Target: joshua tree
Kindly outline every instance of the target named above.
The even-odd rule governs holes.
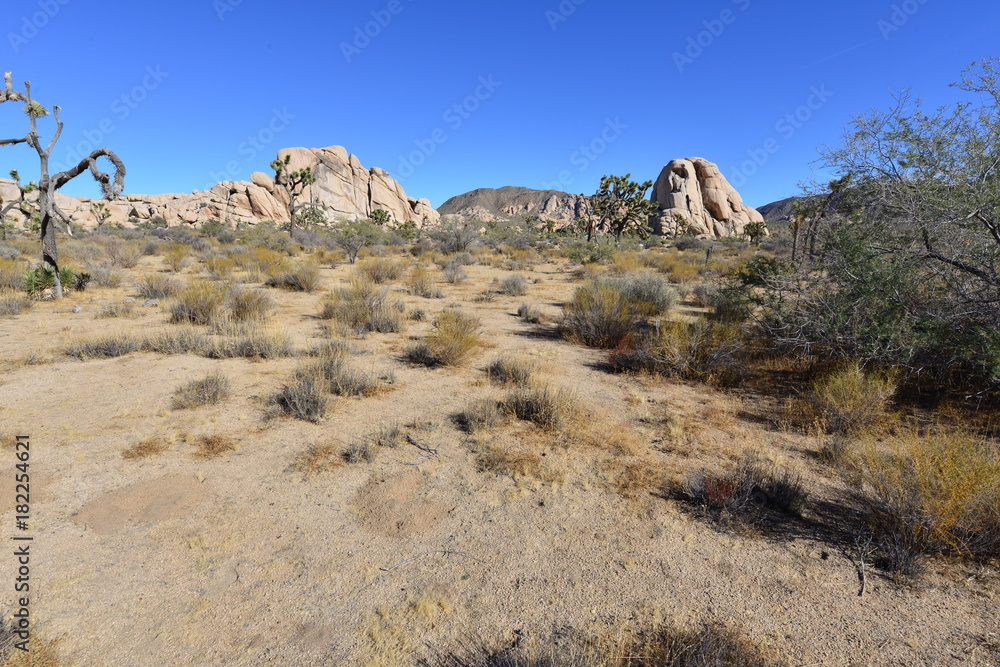
[[[308,204],[296,205],[296,199],[302,194],[306,187],[316,183],[316,178],[311,169],[307,167],[294,171],[289,170],[291,156],[287,154],[283,160],[277,158],[269,164],[275,172],[275,184],[285,189],[289,197],[288,209],[289,215],[289,232],[291,239],[295,239],[296,216],[299,208]]]
[[[645,194],[653,184],[651,180],[641,183],[630,181],[631,173],[624,176],[615,176],[611,175],[602,177],[599,190],[591,199],[592,214],[590,227],[588,229],[588,241],[592,240],[595,231],[606,230],[612,232],[619,243],[624,232],[631,230],[636,231],[642,239],[649,235],[649,219],[656,208],[656,204],[646,199]]]
[[[39,217],[33,203],[27,200],[27,195],[37,191],[37,184],[33,181],[25,185],[21,184],[19,173],[17,169],[11,169],[10,175],[19,191],[19,195],[18,199],[4,204],[2,197],[0,197],[0,228],[3,240],[6,240],[7,224],[7,214],[16,207],[25,218],[26,228],[31,226],[32,221],[37,221]]]
[[[103,225],[111,216],[111,211],[105,202],[101,201],[97,202],[91,202],[90,209],[97,221],[98,229],[100,229]]]
[[[49,162],[51,153],[62,133],[63,123],[60,118],[60,107],[52,106],[56,130],[47,146],[43,147],[37,128],[38,119],[48,115],[48,110],[31,98],[30,81],[24,81],[24,93],[13,90],[11,72],[6,72],[4,78],[5,88],[0,93],[0,103],[11,101],[22,102],[30,123],[29,133],[23,138],[0,139],[0,146],[25,143],[37,152],[40,163],[40,175],[37,185],[43,264],[51,268],[55,276],[55,298],[62,298],[62,287],[57,257],[56,230],[57,221],[63,223],[69,234],[71,221],[55,202],[55,192],[88,169],[97,182],[101,185],[103,196],[108,199],[116,198],[124,189],[125,166],[118,156],[108,148],[98,148],[72,168],[53,175],[49,175]],[[113,181],[111,176],[98,168],[96,160],[101,157],[109,158],[115,169]]]
[[[384,226],[392,220],[392,216],[389,211],[380,208],[372,211],[371,220],[380,226]]]

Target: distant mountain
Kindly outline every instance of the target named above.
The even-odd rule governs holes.
[[[795,205],[800,202],[804,202],[809,198],[805,197],[789,197],[757,208],[767,223],[791,222]]]
[[[486,222],[503,220],[522,219],[526,216],[535,216],[541,220],[550,220],[560,222],[569,222],[584,215],[587,207],[587,197],[554,190],[536,190],[523,187],[507,186],[496,189],[490,188],[481,188],[451,198],[438,207],[438,212],[442,215],[454,215]]]

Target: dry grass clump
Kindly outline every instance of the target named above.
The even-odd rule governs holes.
[[[542,321],[542,316],[535,308],[525,303],[519,305],[517,313],[518,317],[523,321],[530,324],[540,324]]]
[[[122,451],[122,458],[128,460],[132,460],[153,457],[161,454],[167,450],[167,445],[158,437],[150,437]]]
[[[166,276],[158,275],[149,275],[140,279],[137,284],[137,291],[140,297],[148,299],[163,299],[175,296],[180,291],[181,287],[179,283],[175,280]]]
[[[525,447],[509,447],[494,441],[490,441],[477,448],[475,453],[478,466],[481,471],[489,472],[514,478],[519,477],[535,478],[544,481],[559,481],[558,476],[546,463],[539,454]]]
[[[410,293],[425,298],[443,298],[444,295],[441,289],[436,286],[429,270],[423,265],[417,265],[412,270],[407,282],[407,288]]]
[[[192,326],[188,325],[160,331],[146,336],[141,343],[141,350],[161,354],[175,354],[198,353],[206,347],[206,338],[202,332]]]
[[[576,289],[571,301],[564,305],[564,313],[559,329],[563,336],[576,342],[593,347],[604,348],[611,348],[622,344],[644,319],[633,304],[629,303],[624,295],[607,284],[595,281]]]
[[[755,453],[751,453],[744,456],[734,468],[724,475],[701,472],[694,475],[688,480],[681,491],[682,496],[699,510],[716,521],[752,524],[763,518],[763,513],[768,510],[791,516],[799,516],[804,508],[807,495],[800,476],[788,470],[779,470],[778,466]]]
[[[178,323],[208,324],[220,316],[224,309],[226,301],[226,290],[222,285],[208,281],[200,280],[191,283],[177,294],[176,300],[170,307],[170,322]]]
[[[491,648],[488,644],[466,645],[451,651],[438,651],[417,661],[418,667],[780,667],[789,664],[774,651],[752,642],[742,630],[717,623],[705,623],[698,626],[686,626],[659,624],[649,628],[609,629],[595,636],[574,631],[569,637],[548,637],[539,642],[524,642],[515,647]]]
[[[494,429],[506,420],[506,414],[502,413],[499,402],[495,400],[482,399],[472,403],[456,416],[456,421],[463,430],[471,434],[484,430]]]
[[[180,244],[176,244],[168,248],[164,255],[164,263],[173,273],[179,273],[190,264],[190,250],[187,246]]]
[[[135,268],[141,260],[143,256],[142,247],[136,244],[119,240],[112,237],[105,242],[105,251],[109,262],[112,266],[127,269]]]
[[[525,385],[529,383],[535,368],[533,363],[505,356],[501,356],[494,360],[486,369],[487,374],[492,382],[499,384],[512,384]]]
[[[322,375],[316,372],[308,373],[298,371],[292,383],[283,386],[272,398],[271,403],[286,414],[302,420],[320,424],[327,414],[329,405],[326,394],[326,382]]]
[[[884,415],[889,402],[898,387],[898,374],[890,372],[867,372],[856,362],[849,362],[814,383],[811,394],[813,400],[823,411],[826,415],[830,432],[835,433],[856,432],[872,425]]]
[[[34,305],[35,301],[28,295],[24,294],[4,293],[0,293],[0,317],[8,317],[18,315],[31,309]]]
[[[22,291],[24,288],[24,273],[27,266],[22,262],[15,259],[0,259],[0,292],[5,291]]]
[[[282,328],[253,321],[229,322],[220,324],[217,329],[220,335],[205,339],[201,353],[208,358],[219,359],[244,358],[254,360],[272,359],[290,356],[293,352],[291,342],[286,332]]]
[[[216,404],[230,396],[230,382],[227,376],[221,373],[214,372],[204,378],[190,382],[175,391],[172,403],[173,409],[185,409]]]
[[[354,464],[364,462],[372,462],[375,457],[374,451],[367,440],[363,440],[351,444],[345,448],[341,454],[344,461],[349,464]]]
[[[120,357],[141,349],[143,342],[126,332],[117,332],[107,334],[94,339],[75,342],[69,345],[66,350],[67,355],[84,361],[94,359],[104,359]]]
[[[331,293],[323,302],[319,315],[322,319],[338,321],[356,331],[363,332],[395,333],[402,330],[405,305],[400,301],[390,298],[388,288],[379,289],[370,281],[365,281],[354,279],[347,288],[340,288]]]
[[[319,266],[309,263],[288,268],[280,267],[270,273],[265,285],[271,287],[277,287],[293,291],[310,292],[316,291],[322,282]]]
[[[371,396],[382,392],[395,381],[391,374],[377,378],[374,374],[358,370],[349,361],[345,354],[336,354],[325,358],[313,365],[305,368],[301,372],[307,374],[316,374],[325,381],[327,390],[339,396]]]
[[[213,434],[199,437],[194,443],[195,451],[194,455],[198,458],[216,458],[230,451],[237,449],[237,442],[232,438],[218,434]]]
[[[668,377],[702,381],[727,379],[738,372],[736,361],[740,348],[740,329],[738,325],[701,318],[693,322],[681,321],[663,321],[642,334],[624,338],[609,354],[609,363],[617,371],[645,371]]]
[[[92,282],[99,287],[109,288],[113,289],[119,287],[124,280],[124,276],[122,272],[112,267],[105,263],[89,266],[88,271],[92,278]]]
[[[446,264],[443,268],[443,273],[446,280],[449,284],[457,285],[462,283],[468,277],[463,268],[463,263],[453,259]]]
[[[290,469],[309,475],[332,471],[343,466],[345,461],[339,449],[329,443],[320,445],[313,445],[303,452],[297,455],[291,464]]]
[[[406,357],[409,361],[429,366],[457,366],[463,364],[482,343],[479,335],[480,321],[475,317],[451,310],[445,310],[435,320],[434,329],[426,338],[424,342],[411,347],[406,353]]]
[[[380,257],[370,257],[357,262],[355,269],[356,275],[364,280],[370,281],[376,284],[380,284],[397,280],[401,277],[406,268],[406,263],[397,259]]]
[[[372,434],[370,439],[373,444],[380,447],[396,448],[399,445],[404,435],[401,426],[396,422],[388,422],[390,423],[380,424],[379,428]]]
[[[546,430],[557,430],[567,424],[576,415],[576,397],[571,391],[562,388],[519,386],[510,390],[500,401],[500,408],[517,419],[530,422]]]
[[[95,317],[99,319],[105,319],[123,317],[131,317],[135,315],[134,306],[132,303],[124,302],[105,303],[96,314]]]
[[[255,289],[246,289],[233,284],[227,291],[226,303],[229,317],[238,322],[253,321],[260,322],[269,318],[276,308],[274,301],[264,293]]]
[[[942,553],[977,559],[1000,558],[1000,452],[995,444],[958,430],[937,427],[923,430],[910,426],[881,441],[870,435],[848,450],[844,457],[843,474],[851,489],[851,497],[862,513],[866,530],[872,537],[883,567],[890,571],[910,576],[919,573],[922,557],[927,554]]]

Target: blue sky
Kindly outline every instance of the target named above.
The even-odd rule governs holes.
[[[0,50],[0,70],[12,70],[16,84],[30,79],[34,97],[45,105],[60,104],[66,128],[53,156],[58,167],[93,147],[108,146],[128,165],[127,193],[191,192],[226,178],[248,180],[252,171],[263,171],[282,147],[344,145],[368,167],[381,166],[402,182],[409,196],[428,197],[436,207],[450,197],[477,188],[510,185],[593,193],[602,175],[630,173],[638,180],[654,179],[671,158],[700,156],[716,162],[752,206],[797,194],[799,182],[815,177],[817,146],[837,143],[853,114],[891,103],[891,91],[909,86],[931,106],[953,101],[960,92],[948,87],[973,60],[1000,53],[1000,8],[995,0],[938,0],[806,2],[747,0],[604,2],[597,0],[509,0],[503,3],[431,2],[416,0],[263,3],[258,0],[177,0],[171,3],[75,0],[7,0]],[[0,174],[17,167],[26,178],[37,173],[37,161],[25,147],[0,147]],[[21,109],[0,105],[0,136],[21,136],[27,131]],[[96,196],[94,183],[83,175],[63,189],[69,194]],[[43,121],[44,140],[53,128]]]

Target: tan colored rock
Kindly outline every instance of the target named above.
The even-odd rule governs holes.
[[[717,237],[740,236],[749,222],[763,222],[763,218],[756,209],[745,206],[741,196],[729,183],[716,164],[702,158],[674,159],[664,168],[655,183],[651,199],[659,205],[660,211],[653,221],[654,231],[661,234],[671,234],[676,233],[679,219],[686,221],[690,233]]]

